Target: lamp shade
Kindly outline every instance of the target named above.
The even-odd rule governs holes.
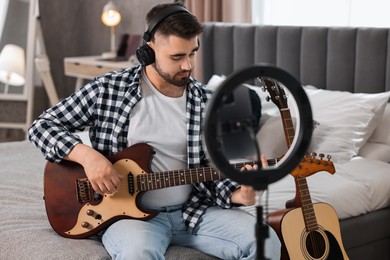
[[[101,18],[102,22],[107,26],[113,27],[119,24],[121,20],[121,16],[117,8],[112,1],[110,1],[104,6]]]
[[[24,49],[19,46],[12,44],[5,45],[0,54],[0,81],[7,85],[20,86],[25,84],[25,58]]]

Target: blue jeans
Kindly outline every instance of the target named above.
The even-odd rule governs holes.
[[[256,243],[255,230],[256,218],[244,211],[238,208],[230,209],[223,209],[216,207],[212,207],[208,208],[195,229],[193,235],[186,231],[186,227],[183,219],[181,210],[176,207],[168,207],[152,219],[145,221],[127,219],[118,221],[111,225],[105,232],[102,237],[102,241],[106,249],[113,259],[124,259],[128,260],[133,259],[164,259],[164,255],[169,245],[178,245],[197,249],[207,254],[215,256],[222,259],[256,259]]]

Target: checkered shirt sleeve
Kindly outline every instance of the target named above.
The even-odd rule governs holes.
[[[83,130],[88,127],[89,129],[91,142],[93,147],[104,155],[108,155],[118,152],[127,146],[126,142],[128,115],[132,106],[140,99],[139,89],[132,86],[138,86],[142,67],[140,66],[121,71],[113,71],[95,79],[73,94],[56,105],[42,113],[33,123],[28,130],[29,136],[29,140],[42,152],[46,160],[53,162],[59,162],[67,155],[76,144],[81,143],[80,139],[74,132]]]

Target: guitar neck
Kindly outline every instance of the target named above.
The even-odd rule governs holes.
[[[220,180],[224,178],[223,174],[212,167],[203,167],[201,168],[169,171],[148,173],[138,175],[136,181],[138,185],[139,191],[145,191],[166,188],[176,186],[191,184],[199,182],[204,182],[209,181]],[[253,164],[258,163],[253,161],[251,162],[246,162],[231,164],[236,170],[240,170],[246,164]],[[267,161],[271,165],[278,163],[278,159],[272,159]]]
[[[295,182],[297,186],[297,191],[299,192],[299,196],[301,201],[301,206],[305,224],[307,232],[308,231],[312,231],[317,229],[318,227],[317,221],[312,202],[307,182],[305,177],[297,176],[295,178]]]
[[[294,126],[289,108],[282,108],[280,111],[283,125],[283,129],[284,131],[287,144],[287,147],[290,148],[292,144],[295,135],[295,131]]]
[[[290,201],[286,203],[287,207],[291,206],[295,207],[300,206],[302,209],[305,224],[308,231],[315,230],[318,226],[307,183],[306,178],[298,175],[294,176],[296,188],[296,194],[295,198]],[[263,79],[271,95],[272,99],[279,109],[282,120],[283,128],[286,140],[287,146],[289,148],[291,147],[295,134],[295,130],[290,111],[287,104],[286,99],[284,92],[275,82],[265,79]]]
[[[223,178],[222,174],[211,167],[202,167],[204,168],[182,170],[166,171],[162,172],[158,172],[143,174],[137,176],[137,183],[140,191],[145,191],[159,189],[176,186],[191,184],[198,182],[203,182],[208,181],[219,180]]]
[[[302,209],[306,230],[310,231],[315,230],[319,227],[318,226],[310,194],[306,178],[298,175],[299,176],[294,176],[295,183],[296,187],[296,195],[292,202],[296,205],[300,205]],[[289,108],[285,108],[280,110],[281,115],[283,123],[284,129],[285,134],[288,147],[290,147],[293,141],[294,135],[295,135],[295,131]]]

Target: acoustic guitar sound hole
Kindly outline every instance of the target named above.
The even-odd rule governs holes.
[[[315,259],[320,258],[324,255],[326,248],[326,244],[325,239],[321,233],[316,231],[311,231],[306,238],[306,245],[307,251],[311,257]]]

